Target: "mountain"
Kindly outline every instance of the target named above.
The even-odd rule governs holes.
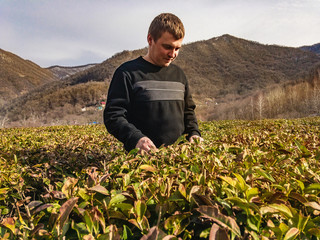
[[[97,64],[88,64],[86,65],[70,67],[59,66],[57,65],[46,68],[49,70],[57,77],[61,79],[63,79],[70,76],[88,69],[96,65]]]
[[[197,105],[197,116],[202,120],[234,118],[239,110],[243,109],[241,104],[249,104],[245,100],[250,99],[262,92],[267,93],[279,88],[298,84],[311,80],[310,73],[317,70],[317,66],[320,62],[320,57],[314,53],[297,48],[270,45],[266,45],[228,35],[224,35],[207,40],[185,44],[181,49],[175,64],[179,65],[185,72],[189,80],[191,90]],[[28,119],[32,118],[34,122],[44,124],[62,124],[85,123],[92,121],[102,121],[101,107],[101,103],[106,100],[107,89],[115,69],[123,62],[143,55],[147,52],[147,48],[118,53],[103,62],[83,71],[77,73],[58,82],[48,83],[19,98],[14,99],[6,109],[8,121],[20,122],[21,115]]]
[[[315,44],[310,46],[303,46],[299,48],[306,51],[308,51],[313,52],[317,54],[318,55],[320,55],[320,43]]]
[[[41,67],[30,61],[22,59],[22,58],[12,53],[0,49],[0,106],[6,103],[11,99],[15,98],[43,84],[59,80],[49,70],[41,68]]]

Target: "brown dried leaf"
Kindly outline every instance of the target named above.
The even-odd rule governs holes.
[[[97,186],[94,186],[88,189],[88,190],[93,191],[100,193],[104,195],[109,195],[109,191],[104,187],[100,185],[95,185]]]
[[[36,234],[36,233],[40,231],[40,229],[44,228],[44,224],[43,223],[39,223],[30,233],[30,236],[32,236]]]
[[[64,203],[60,208],[59,223],[61,228],[62,228],[66,221],[73,208],[77,202],[78,201],[78,197],[73,197]]]
[[[220,213],[218,207],[214,206],[210,206],[202,205],[204,206],[200,206],[197,210],[204,215],[202,216],[208,218],[218,223],[219,225],[224,227],[230,230],[238,236],[240,237],[241,235],[240,229],[238,225],[234,219],[230,217]]]
[[[40,212],[45,209],[49,207],[52,207],[54,205],[50,204],[44,204],[42,205],[34,210],[34,211],[31,213],[36,214],[39,212]]]
[[[211,229],[210,231],[209,240],[228,240],[230,239],[225,229],[221,228],[219,225],[215,224],[213,224]]]
[[[53,198],[58,199],[65,199],[66,197],[66,196],[63,192],[59,191],[54,191],[50,192],[50,194]]]
[[[213,206],[213,204],[211,200],[207,196],[198,194],[197,193],[193,193],[192,196],[195,201],[196,202],[198,206],[205,205]]]

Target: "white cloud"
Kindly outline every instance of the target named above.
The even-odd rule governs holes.
[[[146,36],[149,24],[156,15],[162,12],[172,12],[179,16],[184,23],[186,30],[185,43],[208,39],[227,33],[235,36],[268,44],[274,44],[298,47],[302,45],[309,45],[320,42],[320,21],[319,14],[320,0],[308,0],[304,1],[292,0],[249,0],[245,1],[239,0],[201,0],[197,1],[187,0],[178,0],[174,1],[164,0],[160,2],[141,0],[120,0],[116,1],[106,0],[56,0],[52,1],[0,0],[0,28],[3,33],[0,39],[0,47],[35,62],[44,67],[52,65],[78,65],[93,62],[100,62],[120,51],[141,48],[146,46]]]

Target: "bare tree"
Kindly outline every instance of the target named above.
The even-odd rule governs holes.
[[[262,119],[265,106],[264,105],[264,97],[262,93],[261,92],[258,96],[256,106],[257,106],[258,116],[259,114],[259,119]]]
[[[7,123],[9,120],[8,116],[8,112],[6,112],[6,113],[2,118],[0,124],[0,128],[4,128]]]

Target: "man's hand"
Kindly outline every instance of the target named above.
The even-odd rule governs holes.
[[[143,138],[139,139],[138,143],[136,144],[136,148],[139,148],[139,152],[140,154],[142,150],[148,152],[152,149],[156,150],[157,149],[153,142],[152,141],[152,140],[147,137],[141,137]]]
[[[190,143],[194,143],[196,140],[197,139],[199,143],[203,142],[205,140],[203,138],[197,135],[194,135],[189,138]]]

